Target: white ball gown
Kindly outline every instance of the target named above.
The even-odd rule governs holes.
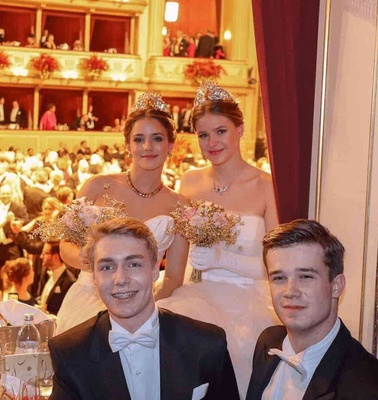
[[[94,283],[92,272],[81,271],[78,280],[71,286],[64,299],[61,307],[58,313],[57,330],[57,335],[83,322],[96,315],[102,310],[107,309],[99,296],[97,289]],[[153,232],[158,244],[158,261],[161,262],[163,256],[174,240],[174,234],[166,232],[172,230],[174,223],[172,217],[165,215],[159,215],[144,222]]]
[[[202,282],[196,283],[190,282],[175,290],[171,297],[158,301],[156,305],[187,316],[220,326],[226,331],[229,351],[234,367],[241,397],[245,398],[252,369],[252,361],[255,344],[260,333],[267,327],[279,323],[272,306],[265,269],[262,258],[262,239],[266,232],[264,218],[257,216],[245,215],[241,217],[244,223],[241,227],[236,245],[226,247],[223,243],[218,244],[227,255],[227,259],[245,265],[238,269],[239,273],[235,273],[235,268],[231,262],[221,268],[216,265],[209,265],[202,273]]]

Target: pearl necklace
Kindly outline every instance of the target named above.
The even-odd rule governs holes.
[[[244,164],[240,172],[237,174],[235,176],[229,184],[220,187],[216,187],[214,180],[214,178],[212,178],[213,188],[214,191],[221,196],[229,189],[236,180],[242,173],[245,167],[245,164]]]
[[[153,191],[148,193],[144,193],[140,191],[132,184],[130,176],[130,171],[129,169],[126,173],[126,181],[128,185],[132,190],[134,192],[139,196],[146,198],[151,197],[155,195],[160,192],[163,187],[163,182],[161,181],[158,188]]]

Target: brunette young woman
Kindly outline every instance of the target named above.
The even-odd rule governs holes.
[[[185,284],[174,293],[171,297],[158,302],[160,306],[193,318],[217,324],[226,330],[229,349],[238,382],[241,398],[245,397],[251,372],[252,358],[257,338],[264,328],[277,322],[270,300],[266,273],[263,265],[261,240],[266,232],[278,223],[273,187],[270,175],[248,164],[243,158],[241,153],[240,142],[244,132],[243,115],[236,100],[226,91],[214,83],[208,81],[199,88],[194,104],[191,119],[203,156],[211,162],[210,166],[197,170],[188,171],[182,178],[181,193],[190,200],[200,200],[213,202],[223,207],[226,211],[241,215],[243,225],[239,226],[240,231],[236,244],[228,247],[222,242],[209,248],[200,247],[193,245],[189,253],[189,263],[196,269],[202,271],[202,282]]]
[[[162,171],[167,158],[171,154],[176,135],[173,121],[166,105],[158,93],[149,92],[139,97],[127,120],[124,133],[129,154],[132,159],[131,169],[124,173],[95,176],[88,181],[79,192],[78,197],[84,197],[98,205],[104,205],[104,196],[113,200],[122,201],[127,215],[145,222],[155,235],[159,246],[159,260],[166,254],[166,265],[164,277],[161,287],[156,288],[155,295],[158,300],[170,296],[175,289],[182,285],[188,253],[188,243],[182,236],[169,233],[173,226],[173,220],[169,214],[175,207],[178,201],[185,202],[184,197],[164,186],[161,180]],[[93,277],[91,272],[84,271],[86,261],[80,258],[80,250],[74,243],[64,242],[61,246],[61,254],[66,263],[82,270],[77,281],[67,294],[58,315],[58,333],[62,332],[75,325],[86,320],[95,315],[104,308],[93,282]]]

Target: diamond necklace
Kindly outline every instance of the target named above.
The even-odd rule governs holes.
[[[160,192],[163,187],[163,183],[164,182],[160,181],[159,187],[153,191],[148,193],[144,193],[140,191],[132,184],[130,176],[130,171],[129,169],[126,173],[126,181],[129,187],[138,195],[145,198],[151,197],[155,195]]]
[[[220,187],[216,187],[214,180],[214,178],[212,178],[213,188],[213,190],[217,193],[222,196],[232,185],[241,174],[243,171],[246,165],[245,163],[239,173],[235,175],[235,176],[229,184]]]

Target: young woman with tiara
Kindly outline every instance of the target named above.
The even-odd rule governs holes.
[[[191,119],[203,156],[211,162],[210,166],[202,169],[189,171],[182,177],[181,193],[190,200],[199,200],[212,202],[221,206],[228,212],[232,212],[241,216],[243,224],[239,226],[240,231],[235,245],[226,246],[223,241],[208,248],[191,245],[188,263],[202,274],[202,281],[197,283],[191,282],[177,289],[171,297],[157,302],[158,306],[201,320],[219,325],[226,330],[228,345],[238,382],[241,398],[245,397],[250,377],[254,347],[258,337],[264,328],[277,323],[269,295],[267,277],[263,263],[261,242],[265,232],[275,226],[278,222],[273,186],[270,175],[246,163],[241,154],[240,141],[243,134],[243,115],[235,99],[225,90],[213,82],[207,81],[199,88],[194,103]]]
[[[188,243],[182,236],[169,233],[173,226],[173,220],[169,213],[175,208],[178,201],[185,202],[185,198],[163,185],[161,177],[165,161],[170,155],[173,148],[176,135],[175,126],[167,106],[158,93],[149,92],[140,96],[127,119],[124,134],[130,157],[132,161],[131,168],[125,173],[120,173],[105,175],[96,175],[86,182],[78,194],[78,197],[85,197],[96,205],[101,206],[109,199],[123,203],[124,211],[127,215],[144,221],[154,233],[159,246],[159,260],[166,254],[166,267],[162,286],[156,290],[155,295],[157,299],[168,297],[177,288],[182,285],[188,253]],[[60,333],[92,317],[105,308],[94,286],[92,272],[88,272],[82,269],[77,282],[69,289],[58,315],[58,322],[57,331]],[[61,254],[66,263],[77,268],[85,268],[86,262],[80,255],[80,249],[76,244],[63,241],[61,245]]]

